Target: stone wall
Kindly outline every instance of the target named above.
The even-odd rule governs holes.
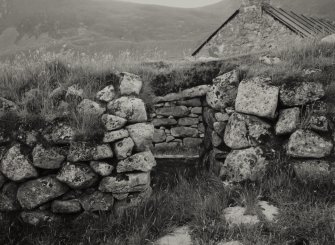
[[[204,56],[221,57],[233,56],[269,50],[274,48],[283,47],[289,43],[300,39],[299,36],[294,33],[285,26],[277,21],[271,16],[261,10],[261,4],[253,4],[253,1],[244,1],[248,2],[240,8],[240,13],[231,20],[204,48],[199,55]]]
[[[144,102],[138,98],[143,83],[137,76],[123,72],[118,89],[111,85],[98,92],[95,100],[83,99],[82,90],[74,86],[64,90],[60,88],[49,96],[51,100],[64,94],[64,101],[59,104],[64,104],[66,100],[76,100],[78,104],[76,108],[79,114],[86,117],[96,118],[98,125],[102,124],[104,131],[103,138],[95,141],[79,141],[75,136],[76,131],[68,121],[58,118],[52,120],[37,130],[28,130],[21,124],[17,130],[9,133],[2,128],[0,136],[1,149],[0,180],[0,212],[19,212],[23,221],[35,225],[56,219],[62,214],[72,214],[79,215],[84,212],[109,211],[119,211],[127,207],[136,205],[151,195],[152,190],[150,186],[150,171],[157,164],[151,150],[154,129],[153,125],[147,122],[147,115]],[[16,110],[16,104],[1,98],[1,111]]]
[[[205,104],[205,95],[209,88],[207,85],[202,85],[194,88],[185,90],[179,93],[168,94],[168,95],[162,97],[158,97],[155,99],[154,112],[151,116],[152,123],[155,127],[154,138],[153,137],[154,146],[153,151],[157,157],[179,156],[197,156],[199,153],[200,147],[203,141],[205,131],[202,114],[203,114],[203,107]]]
[[[289,164],[293,167],[296,177],[304,183],[335,183],[334,144],[333,118],[328,114],[330,106],[324,101],[325,95],[325,87],[321,83],[315,82],[285,83],[279,86],[272,85],[271,79],[260,77],[239,81],[229,76],[223,75],[215,81],[206,97],[209,107],[204,115],[204,121],[206,130],[203,159],[207,166],[224,180],[233,182],[250,181],[261,181],[265,173],[271,169],[272,164]]]

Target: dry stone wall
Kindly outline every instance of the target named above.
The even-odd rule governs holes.
[[[281,85],[273,85],[270,78],[262,77],[256,77],[240,81],[239,71],[235,70],[213,79],[213,85],[204,85],[173,94],[156,98],[156,109],[152,119],[155,126],[155,142],[154,153],[169,147],[176,150],[167,150],[171,155],[178,154],[178,149],[194,147],[204,164],[223,179],[231,182],[252,181],[260,181],[267,171],[271,171],[271,165],[278,161],[279,157],[290,160],[286,164],[291,164],[298,179],[304,182],[335,183],[334,144],[333,121],[328,112],[329,105],[325,102],[325,85],[315,82],[285,83]],[[202,118],[198,116],[202,110]]]
[[[71,214],[80,216],[81,213],[101,211],[114,211],[118,212],[125,208],[137,205],[151,195],[152,190],[150,186],[150,172],[156,164],[155,159],[151,151],[154,129],[153,125],[148,122],[145,106],[142,100],[138,98],[142,85],[140,78],[132,74],[122,73],[120,83],[120,88],[116,89],[111,85],[98,92],[95,100],[83,99],[82,90],[75,86],[70,87],[66,92],[66,97],[78,101],[77,112],[82,116],[95,118],[104,126],[104,138],[99,141],[79,141],[75,139],[75,129],[66,121],[55,119],[38,131],[16,131],[9,135],[2,129],[0,140],[1,145],[0,180],[0,212],[19,212],[23,221],[35,225],[58,219],[60,215]],[[16,109],[14,104],[9,101],[2,100],[2,112]],[[60,94],[56,90],[53,94]]]

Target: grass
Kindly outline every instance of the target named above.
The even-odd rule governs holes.
[[[239,185],[227,187],[216,177],[209,173],[202,171],[183,177],[179,174],[170,177],[168,186],[166,179],[155,183],[153,196],[139,207],[126,210],[122,215],[100,213],[95,219],[93,215],[82,219],[79,223],[74,221],[74,217],[67,218],[63,223],[36,228],[22,224],[18,219],[3,221],[0,237],[0,244],[133,244],[150,244],[158,238],[170,232],[176,227],[187,225],[191,228],[192,238],[200,244],[215,244],[223,240],[239,240],[248,245],[255,244],[276,244],[280,245],[296,239],[303,239],[308,240],[310,244],[327,245],[335,244],[335,194],[333,186],[310,186],[299,183],[295,178],[288,162],[281,162],[279,166],[274,167],[261,183],[243,183]],[[230,206],[241,205],[251,210],[259,200],[268,200],[280,209],[280,215],[277,223],[269,223],[264,220],[253,228],[240,227],[230,228],[222,217],[223,209]]]

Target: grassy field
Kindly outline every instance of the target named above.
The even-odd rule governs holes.
[[[200,174],[177,174],[171,174],[168,179],[164,178],[154,182],[155,191],[152,197],[139,207],[127,210],[122,214],[108,214],[102,213],[88,216],[76,222],[73,215],[58,224],[36,228],[25,225],[16,219],[10,223],[2,221],[0,233],[0,244],[23,244],[39,245],[44,244],[52,245],[67,244],[98,244],[105,245],[124,244],[137,245],[150,244],[158,238],[170,232],[176,227],[186,225],[190,226],[192,239],[202,245],[214,245],[221,241],[239,240],[246,245],[262,245],[303,244],[298,241],[308,241],[306,244],[325,245],[331,245],[335,243],[335,189],[330,186],[311,186],[303,185],[294,178],[289,162],[282,160],[275,163],[271,171],[261,183],[246,183],[236,186],[225,186],[221,180],[203,170]],[[278,207],[280,211],[277,223],[269,223],[264,220],[258,225],[251,227],[243,227],[230,228],[222,216],[224,208],[231,206],[240,205],[253,210],[258,200],[266,200]],[[297,241],[296,243],[286,243],[292,241]]]

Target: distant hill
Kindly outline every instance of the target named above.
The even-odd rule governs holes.
[[[24,50],[43,46],[52,48],[56,50],[64,46],[85,52],[118,52],[125,49],[133,51],[154,50],[155,48],[166,51],[171,57],[182,56],[184,49],[188,53],[214,30],[239,7],[240,2],[235,0],[225,0],[216,4],[196,9],[185,9],[151,5],[143,5],[132,3],[108,0],[0,0],[0,54],[9,54]],[[286,8],[306,13],[335,19],[335,8],[332,0],[273,0],[274,4],[280,5]]]

